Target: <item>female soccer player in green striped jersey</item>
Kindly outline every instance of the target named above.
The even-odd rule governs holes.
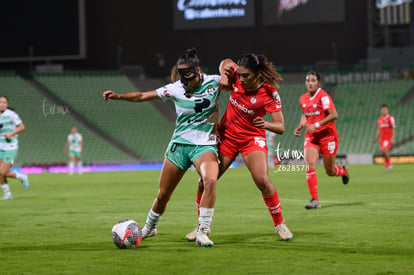
[[[143,238],[155,236],[157,232],[157,225],[166,208],[168,202],[174,190],[189,167],[193,165],[203,180],[205,188],[201,202],[198,231],[196,241],[197,245],[207,247],[215,245],[208,235],[212,221],[216,196],[216,185],[218,173],[218,157],[216,134],[217,112],[220,89],[220,81],[224,81],[225,76],[203,74],[200,67],[200,61],[195,49],[189,49],[178,60],[171,76],[173,82],[158,89],[146,92],[133,92],[122,94],[117,94],[112,91],[105,91],[103,95],[105,100],[122,100],[136,102],[158,99],[165,100],[174,100],[177,115],[176,127],[166,151],[159,183],[159,191],[148,214],[143,231]]]

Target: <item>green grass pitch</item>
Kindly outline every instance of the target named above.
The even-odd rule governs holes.
[[[414,274],[414,165],[395,165],[392,172],[384,174],[382,165],[363,166],[350,166],[351,182],[345,187],[339,178],[331,178],[324,174],[323,167],[318,167],[319,192],[322,209],[304,210],[309,198],[304,171],[271,171],[270,175],[278,190],[286,223],[295,235],[293,241],[283,242],[279,240],[260,193],[252,181],[249,173],[245,167],[231,169],[218,181],[217,198],[211,236],[216,245],[212,248],[200,248],[185,240],[185,234],[192,230],[197,222],[195,204],[197,173],[189,170],[178,186],[159,225],[157,237],[144,240],[136,250],[120,250],[111,242],[111,229],[114,223],[123,218],[135,219],[142,226],[158,188],[159,171],[148,171],[87,173],[83,175],[49,174],[31,175],[31,188],[25,192],[19,182],[9,179],[14,197],[13,201],[0,201],[0,274],[351,274]]]

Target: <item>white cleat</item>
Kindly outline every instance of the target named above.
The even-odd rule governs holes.
[[[213,247],[214,245],[213,241],[210,240],[207,234],[207,233],[202,232],[198,232],[197,234],[196,241],[196,245],[202,247]]]
[[[278,233],[281,239],[281,240],[285,241],[289,241],[289,240],[293,239],[293,235],[287,227],[285,223],[283,222],[281,223],[275,227],[276,234],[277,233]]]
[[[5,194],[2,199],[3,200],[12,200],[13,198],[11,194]]]
[[[142,234],[141,238],[143,239],[156,236],[157,234],[157,228],[153,228],[152,230],[146,233],[145,234],[143,229]]]
[[[185,237],[188,241],[195,241],[197,237],[197,233],[198,225],[192,232],[188,233]]]

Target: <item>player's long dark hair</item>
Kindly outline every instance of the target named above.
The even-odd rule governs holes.
[[[0,98],[5,98],[7,101],[8,103],[9,101],[8,97],[4,95],[0,95]],[[15,109],[9,106],[6,108],[14,111]]]
[[[251,71],[259,76],[263,82],[265,82],[269,84],[275,88],[279,88],[278,81],[283,79],[277,71],[273,63],[267,59],[267,57],[263,55],[257,55],[253,53],[249,53],[244,55],[237,61],[237,65],[245,67]]]
[[[176,63],[173,67],[171,71],[171,75],[170,77],[172,82],[174,82],[180,79],[179,75],[177,72],[177,66],[180,65],[188,65],[188,67],[200,67],[200,59],[195,48],[191,48],[186,50],[185,54],[179,57]]]

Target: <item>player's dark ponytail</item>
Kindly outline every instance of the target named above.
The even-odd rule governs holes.
[[[265,55],[257,55],[253,53],[249,53],[244,55],[237,61],[237,65],[245,67],[250,70],[261,78],[263,82],[265,82],[269,84],[275,88],[279,88],[278,81],[283,79],[282,78],[271,61],[269,61]]]
[[[189,48],[191,49],[187,49],[184,55],[180,56],[180,57],[177,62],[176,65],[187,65],[190,67],[200,67],[200,60],[198,56],[197,52],[195,48]]]

